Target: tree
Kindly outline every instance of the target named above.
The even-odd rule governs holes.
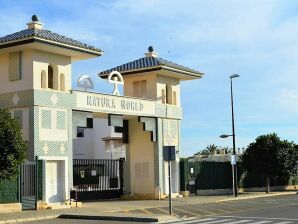
[[[204,149],[199,152],[198,153],[198,154],[203,155],[210,155],[210,151],[206,149]]]
[[[277,135],[276,133],[271,134],[258,136],[255,141],[249,145],[247,149],[244,153],[242,158],[243,166],[244,170],[255,172],[253,173],[263,174],[266,180],[266,193],[270,193],[270,179],[277,177],[291,178],[290,176],[297,173],[298,165],[298,151],[297,146],[293,142],[289,142],[285,140],[281,140]]]
[[[9,179],[15,176],[18,172],[18,168],[21,163],[25,160],[26,156],[27,146],[26,142],[22,139],[22,135],[20,126],[17,120],[11,117],[10,112],[6,109],[0,109],[0,179]]]
[[[206,148],[210,153],[212,155],[217,153],[219,149],[219,147],[213,144],[206,147]]]

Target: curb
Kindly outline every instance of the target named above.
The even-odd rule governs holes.
[[[115,216],[105,216],[97,215],[99,216],[85,215],[76,215],[62,214],[57,218],[66,219],[75,219],[94,220],[101,220],[118,221],[137,222],[150,222],[150,223],[154,222],[158,222],[158,218],[154,218],[136,217]]]
[[[216,201],[214,201],[215,203],[229,201],[243,200],[248,199],[259,198],[266,197],[270,197],[286,195],[293,195],[298,194],[298,192],[296,191],[292,192],[288,192],[276,193],[272,193],[260,195],[246,196],[234,198],[223,199]]]
[[[17,223],[25,222],[36,221],[51,219],[57,218],[60,216],[58,215],[50,215],[48,216],[42,216],[36,217],[22,218],[14,219],[4,220],[0,220],[0,224]]]

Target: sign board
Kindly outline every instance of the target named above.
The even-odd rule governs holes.
[[[236,155],[231,155],[231,165],[236,165]]]
[[[147,115],[154,116],[156,111],[155,110],[155,101],[149,100],[145,100],[119,96],[109,95],[97,93],[90,93],[86,92],[74,91],[76,96],[76,107],[79,109],[90,110],[98,112],[104,112],[114,114],[112,113],[119,114],[126,114]]]
[[[189,183],[189,185],[195,185],[195,181],[194,180],[190,180]]]
[[[194,168],[190,168],[190,173],[193,174],[194,172]]]
[[[176,159],[176,153],[175,146],[164,146],[163,149],[163,153],[164,161],[175,161]]]

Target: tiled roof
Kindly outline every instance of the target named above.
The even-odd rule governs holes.
[[[195,74],[198,76],[202,76],[202,73],[198,71],[192,69],[175,63],[161,58],[155,57],[145,57],[138,59],[116,67],[103,71],[99,73],[99,76],[104,77],[111,72],[116,70],[123,73],[135,70],[140,70],[149,69],[155,67],[161,67],[163,66],[178,70]]]
[[[26,29],[21,31],[2,37],[0,37],[0,45],[8,43],[8,42],[21,40],[29,38],[40,38],[46,40],[53,41],[59,43],[68,45],[81,48],[88,50],[94,51],[101,54],[102,50],[73,39],[52,32],[48,30],[42,29]]]

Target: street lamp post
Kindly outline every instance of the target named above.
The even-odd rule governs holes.
[[[237,172],[236,155],[235,137],[234,116],[234,112],[233,101],[233,84],[232,79],[234,78],[241,77],[237,74],[234,74],[230,76],[230,82],[231,98],[231,102],[232,120],[232,135],[228,135],[224,134],[219,137],[224,138],[226,138],[232,136],[233,138],[233,155],[235,158],[235,162],[232,162],[233,183],[233,194],[236,198],[238,196],[237,183]]]

